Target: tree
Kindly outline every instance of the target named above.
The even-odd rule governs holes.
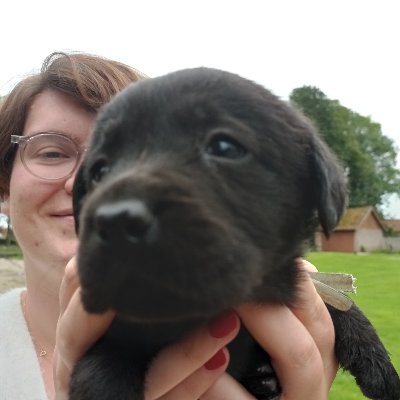
[[[349,205],[353,207],[371,205],[378,206],[382,205],[384,195],[392,193],[400,193],[400,171],[396,167],[396,150],[393,141],[382,134],[380,124],[343,106],[336,100],[331,100],[319,89],[315,87],[306,86],[292,90],[290,100],[312,120],[327,143],[343,164],[349,181],[350,201]]]

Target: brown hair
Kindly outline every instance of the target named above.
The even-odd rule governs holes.
[[[146,77],[142,72],[121,63],[97,56],[81,53],[65,53],[57,52],[49,55],[44,61],[40,72],[26,78],[19,82],[6,98],[1,100],[0,109],[0,197],[9,191],[9,182],[13,160],[17,149],[10,142],[11,134],[19,135],[23,130],[29,108],[35,96],[46,89],[51,89],[63,92],[78,102],[89,111],[95,112],[104,104],[109,101],[111,97],[130,83]]]

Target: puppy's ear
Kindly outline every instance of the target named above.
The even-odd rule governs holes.
[[[338,223],[346,206],[347,196],[346,181],[344,171],[340,165],[336,158],[328,148],[317,135],[313,135],[311,142],[311,156],[312,168],[314,172],[315,191],[319,221],[327,237]]]
[[[79,217],[84,197],[86,196],[87,190],[83,175],[83,170],[82,165],[78,170],[75,179],[73,187],[73,194],[72,198],[73,202],[73,209],[75,224],[75,228],[77,234],[79,231]]]

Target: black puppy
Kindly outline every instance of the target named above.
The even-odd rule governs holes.
[[[296,286],[300,278],[294,259],[304,254],[304,245],[319,222],[327,234],[335,227],[345,206],[346,191],[342,169],[306,119],[261,86],[233,74],[212,69],[201,68],[182,71],[132,84],[101,110],[87,155],[76,179],[74,190],[74,205],[80,240],[78,261],[83,303],[89,312],[100,313],[108,309],[117,310],[117,317],[108,332],[78,363],[71,378],[70,400],[143,400],[144,374],[150,361],[162,347],[240,303],[251,300],[291,305],[296,299]],[[399,378],[383,346],[370,323],[354,305],[347,313],[329,307],[337,334],[336,353],[342,367],[354,375],[364,394],[373,399],[399,400],[400,396]],[[279,386],[274,388],[274,377],[268,369],[268,357],[243,329],[231,347],[230,373],[239,380],[259,399],[272,399],[279,395]]]

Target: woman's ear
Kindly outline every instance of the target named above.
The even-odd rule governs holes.
[[[0,212],[8,216],[9,218],[9,194],[7,193],[8,194],[4,194],[0,205]]]

